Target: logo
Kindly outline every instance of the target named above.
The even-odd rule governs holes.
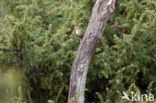
[[[137,94],[134,92],[129,93],[131,94],[127,94],[127,93],[123,91],[123,94],[122,99],[124,99],[130,101],[139,101],[144,102],[142,101],[149,102],[155,101],[155,99],[154,95],[150,93],[151,94]]]

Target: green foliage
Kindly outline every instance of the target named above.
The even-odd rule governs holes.
[[[95,1],[96,0],[5,0],[1,0],[0,7],[0,64],[1,68],[0,69],[12,66],[16,67],[20,69],[24,69],[27,77],[27,81],[30,87],[29,90],[33,103],[54,103],[66,103],[68,92],[69,79],[71,67],[75,54],[81,39],[75,36],[74,27],[79,27],[86,28],[91,14],[91,10]],[[87,80],[86,103],[96,102],[97,103],[128,103],[122,100],[121,101],[122,91],[134,91],[130,88],[133,86],[141,93],[153,93],[156,97],[154,84],[156,79],[155,75],[156,73],[155,67],[156,67],[155,59],[156,60],[156,20],[156,0],[138,0],[138,3],[133,0],[118,0],[116,7],[116,11],[111,16],[105,29],[104,35],[97,49],[89,70]],[[24,101],[29,103],[30,98],[26,101]]]

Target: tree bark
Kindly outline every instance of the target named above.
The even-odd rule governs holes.
[[[87,73],[90,61],[91,61],[92,56],[93,56],[96,49],[97,45],[99,41],[102,36],[103,32],[109,16],[114,10],[115,6],[115,1],[117,0],[97,0],[94,6],[92,11],[92,15],[90,19],[90,21],[87,28],[83,38],[81,42],[78,50],[74,61],[72,67],[71,75],[70,78],[70,82],[68,99],[68,103],[84,103],[84,96],[86,80]]]

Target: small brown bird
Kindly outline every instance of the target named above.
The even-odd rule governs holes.
[[[79,28],[75,28],[76,35],[81,38],[82,38],[85,32],[83,29]]]

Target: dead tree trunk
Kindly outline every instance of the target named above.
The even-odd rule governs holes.
[[[89,64],[91,60],[92,56],[93,56],[96,49],[96,47],[99,41],[102,36],[104,29],[105,26],[109,16],[114,10],[115,6],[115,0],[97,0],[94,6],[92,11],[92,15],[86,31],[80,45],[76,55],[75,59],[73,63],[70,79],[69,93],[68,98],[68,103],[84,103],[84,95],[86,80],[87,73]]]

